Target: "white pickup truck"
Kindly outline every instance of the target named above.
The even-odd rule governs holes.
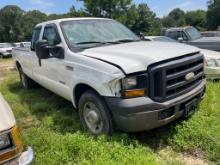
[[[203,97],[205,90],[206,81],[204,77],[203,66],[203,56],[197,48],[190,46],[177,43],[160,43],[143,41],[123,25],[111,19],[93,18],[69,18],[50,21],[38,24],[34,29],[32,38],[31,49],[14,48],[12,53],[19,71],[22,84],[26,88],[31,88],[35,82],[72,102],[74,107],[78,110],[80,118],[82,123],[89,132],[94,135],[104,134],[111,134],[115,128],[128,132],[134,132],[152,129],[166,124],[181,117],[190,115],[195,111],[197,104]]]

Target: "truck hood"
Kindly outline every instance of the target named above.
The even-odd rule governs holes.
[[[0,132],[7,130],[11,128],[15,125],[15,119],[11,109],[7,102],[6,102],[1,94],[0,95]]]
[[[127,74],[143,71],[147,70],[148,66],[154,63],[169,59],[188,54],[198,52],[200,51],[196,47],[190,46],[184,44],[174,43],[155,42],[139,41],[141,42],[136,42],[128,43],[113,45],[99,47],[87,49],[82,52],[81,51],[81,55],[85,55],[86,56],[104,61],[118,66],[119,67]]]

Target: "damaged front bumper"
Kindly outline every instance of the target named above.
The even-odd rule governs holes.
[[[26,151],[22,153],[21,154],[20,156],[15,158],[11,160],[9,160],[3,163],[3,165],[28,165],[33,161],[34,157],[33,151],[31,147],[28,147],[27,151]]]

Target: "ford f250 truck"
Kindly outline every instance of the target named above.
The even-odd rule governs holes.
[[[166,30],[165,35],[166,36],[176,40],[180,42],[181,42],[198,47],[203,49],[207,49],[215,51],[220,51],[220,37],[203,37],[199,31],[193,27],[181,27],[179,28],[171,28]]]
[[[12,53],[19,71],[22,85],[27,89],[33,87],[35,82],[52,91],[58,95],[72,102],[74,107],[78,110],[81,121],[85,128],[93,135],[107,134],[111,134],[115,128],[128,132],[134,132],[152,129],[164,125],[184,116],[190,116],[195,110],[198,103],[204,95],[206,82],[203,70],[203,56],[197,48],[190,46],[177,43],[158,43],[143,41],[123,25],[111,19],[93,18],[71,18],[50,21],[38,24],[33,31],[32,41],[30,50],[28,49],[14,48]]]

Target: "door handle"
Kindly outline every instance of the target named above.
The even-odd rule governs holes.
[[[74,71],[74,67],[70,66],[66,66],[66,70],[73,71]]]

